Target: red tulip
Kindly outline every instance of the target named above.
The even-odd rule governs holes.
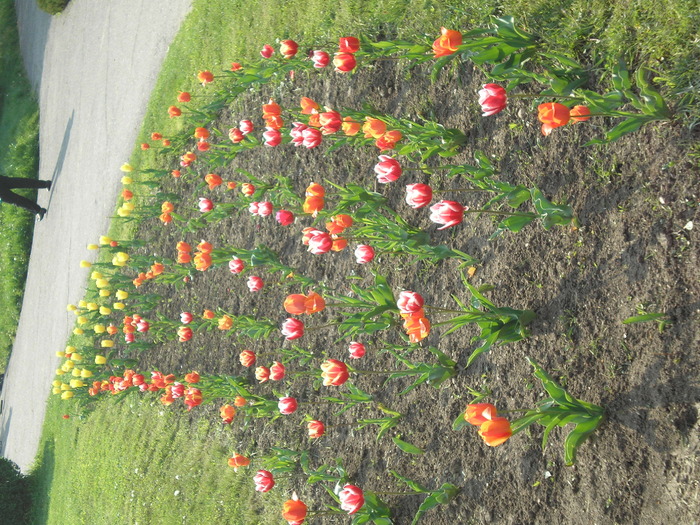
[[[230,128],[228,134],[229,138],[232,142],[237,144],[238,143],[242,142],[244,140],[244,136],[245,134],[238,128]]]
[[[250,460],[248,458],[237,453],[234,453],[232,457],[228,461],[228,465],[234,468],[234,471],[237,471],[238,468],[247,466],[250,464]]]
[[[265,44],[262,49],[260,53],[263,58],[270,58],[274,53],[274,49],[271,45],[267,44]]]
[[[280,131],[268,126],[263,134],[263,137],[265,141],[264,144],[267,146],[273,147],[280,144],[282,140],[282,136]]]
[[[170,118],[178,117],[181,116],[181,111],[178,107],[174,106],[169,106],[168,111]]]
[[[214,206],[213,202],[209,199],[199,197],[199,211],[202,213],[208,212],[212,210],[213,210]]]
[[[339,386],[345,383],[349,378],[349,372],[346,364],[341,361],[333,359],[328,359],[321,365],[323,382],[323,386]]]
[[[437,230],[440,230],[454,226],[462,222],[465,208],[460,204],[454,201],[442,200],[430,207],[431,213],[430,220],[438,224],[444,225]]]
[[[356,60],[354,54],[344,53],[336,53],[334,58],[333,63],[337,71],[342,72],[349,72],[353,70],[356,66]]]
[[[189,92],[179,92],[177,99],[178,102],[185,103],[190,102],[191,98],[191,96]]]
[[[180,317],[181,323],[185,324],[189,324],[193,320],[194,316],[189,312],[181,312]]]
[[[280,52],[284,58],[290,58],[294,57],[297,53],[298,49],[298,45],[295,41],[291,40],[283,40],[280,44]]]
[[[205,183],[206,181],[210,190],[211,190],[217,187],[222,184],[223,180],[222,179],[219,175],[212,173],[210,173],[205,176]]]
[[[258,215],[261,217],[266,217],[272,214],[273,208],[273,206],[271,202],[267,201],[264,201],[259,203],[258,211]]]
[[[304,334],[304,324],[300,321],[296,319],[292,318],[287,318],[282,324],[281,332],[287,340],[293,340],[302,337]]]
[[[365,354],[366,350],[365,346],[361,343],[357,342],[350,342],[349,348],[350,358],[354,359],[358,359],[362,358]]]
[[[258,292],[263,288],[264,284],[263,280],[257,276],[250,276],[248,280],[247,285],[251,293],[252,292]]]
[[[250,197],[255,193],[256,189],[254,185],[249,183],[243,183],[241,186],[241,192],[245,195],[249,197]]]
[[[325,135],[333,134],[340,130],[342,126],[342,117],[339,112],[333,111],[328,111],[319,113],[319,124],[320,124],[322,133]]]
[[[291,397],[285,397],[279,399],[278,406],[279,410],[281,414],[285,415],[289,415],[295,412],[298,407],[298,403],[295,398]]]
[[[320,438],[324,435],[325,431],[325,425],[320,421],[314,420],[309,421],[307,426],[309,438],[314,439]]]
[[[449,30],[442,26],[441,31],[441,36],[433,42],[433,48],[434,56],[437,58],[444,56],[453,54],[462,43],[462,36],[460,32],[453,30]]]
[[[220,408],[220,416],[224,424],[228,424],[232,423],[234,417],[236,412],[234,407],[230,405],[226,404]]]
[[[242,69],[242,65],[240,63],[236,62],[232,62],[231,67],[231,71],[237,71],[241,69]]]
[[[255,484],[255,490],[261,492],[267,492],[273,488],[275,484],[272,473],[266,470],[258,470],[256,474],[253,479]]]
[[[339,40],[339,51],[343,53],[356,53],[360,48],[360,42],[358,38],[354,37],[341,37]]]
[[[249,120],[241,120],[239,123],[239,128],[243,135],[246,135],[254,130],[254,126],[252,122]]]
[[[193,332],[189,327],[181,327],[177,329],[177,334],[180,342],[184,342],[188,341],[192,338]],[[134,335],[132,334],[125,334],[128,335]]]
[[[538,118],[542,124],[542,134],[546,136],[550,134],[553,129],[559,127],[563,126],[569,122],[570,118],[570,111],[568,107],[558,103],[552,102],[553,103],[540,104],[538,107]]]
[[[246,349],[241,352],[239,356],[240,363],[245,367],[250,367],[255,364],[256,360],[256,355],[253,351]]]
[[[320,145],[322,141],[322,132],[314,128],[307,128],[301,132],[302,145],[308,149],[312,149]]]
[[[210,83],[214,80],[214,75],[209,71],[199,71],[197,77],[199,82],[203,84],[204,85]]]
[[[406,194],[406,201],[408,205],[415,209],[421,208],[426,206],[432,201],[432,188],[426,184],[417,183],[415,184],[406,185],[407,196]]]
[[[421,311],[424,304],[424,299],[420,294],[410,291],[402,291],[397,302],[397,306],[402,314],[406,314],[410,315]]]
[[[482,423],[478,432],[488,446],[497,446],[503,443],[512,436],[512,431],[509,419],[501,417],[493,417],[493,418]]]
[[[307,508],[306,504],[299,500],[294,493],[293,499],[288,500],[283,504],[282,517],[291,525],[298,525],[302,524],[306,517],[307,513]]]
[[[315,255],[326,253],[330,251],[333,245],[333,241],[330,234],[324,232],[320,232],[309,238],[308,251]]]
[[[356,249],[354,253],[356,258],[356,262],[360,264],[366,264],[370,262],[374,259],[375,255],[375,251],[371,246],[367,245],[359,245]]]
[[[286,371],[285,366],[281,363],[276,360],[270,368],[270,373],[269,378],[274,381],[278,381],[282,380],[285,376]]]
[[[377,182],[384,184],[395,181],[402,175],[402,169],[398,161],[395,159],[386,155],[381,155],[378,157],[380,162],[375,165],[374,170],[377,176]]]
[[[283,226],[288,226],[294,222],[294,215],[292,212],[285,210],[279,210],[276,214],[276,218],[277,222]]]
[[[270,374],[271,372],[269,368],[264,366],[261,366],[256,368],[255,373],[256,378],[260,383],[264,383],[270,379]]]
[[[468,405],[464,414],[464,419],[469,423],[476,426],[480,426],[485,422],[491,420],[497,416],[497,410],[494,405],[487,403],[477,403]]]
[[[357,486],[346,484],[338,495],[341,505],[341,509],[345,511],[349,514],[353,514],[359,510],[364,504],[364,498],[363,491]]]
[[[314,50],[312,57],[313,64],[315,68],[325,68],[330,61],[330,57],[328,53],[318,50]]]
[[[488,83],[490,84],[485,84],[479,92],[479,103],[483,112],[481,116],[490,116],[498,113],[506,107],[507,103],[507,96],[505,88],[496,84]]]
[[[586,121],[590,119],[590,110],[587,106],[577,105],[570,110],[570,115],[572,120],[576,122],[581,122]]]
[[[199,389],[190,387],[186,390],[185,395],[185,405],[187,405],[188,411],[195,407],[200,405],[203,401],[203,397]]]
[[[244,267],[244,262],[240,259],[236,257],[232,257],[234,258],[229,262],[229,268],[230,272],[235,274],[240,273],[243,271]]]

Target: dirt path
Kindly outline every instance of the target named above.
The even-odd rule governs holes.
[[[118,2],[95,2],[91,0],[72,0],[62,15],[51,17],[38,9],[35,0],[16,0],[22,54],[30,80],[39,95],[41,116],[40,178],[54,180],[51,195],[41,192],[38,201],[50,211],[35,230],[25,295],[18,331],[2,392],[3,409],[0,420],[0,451],[26,471],[34,462],[45,412],[45,402],[57,363],[54,353],[63,348],[74,321],[73,315],[66,312],[65,305],[82,297],[88,271],[79,267],[79,261],[89,256],[84,247],[106,231],[120,185],[119,167],[129,156],[152,89],[169,45],[191,5],[191,0],[122,0]]]

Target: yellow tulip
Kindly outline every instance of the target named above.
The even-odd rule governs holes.
[[[101,347],[106,348],[112,348],[114,345],[114,341],[107,339],[101,341]]]
[[[99,291],[99,295],[102,297],[108,297],[111,295],[111,291],[107,289],[103,289]]]
[[[56,351],[55,356],[61,358],[65,357],[65,352],[61,351]]]
[[[85,332],[83,330],[79,328],[76,328],[73,330],[73,334],[76,335],[81,335]]]
[[[93,265],[88,261],[82,260],[80,262],[80,267],[85,268],[89,268]]]
[[[67,354],[71,354],[77,350],[74,346],[69,346],[71,345],[67,346],[66,345],[65,352]]]
[[[99,365],[103,365],[106,364],[107,360],[108,359],[104,356],[100,355],[96,355],[95,358],[95,364]]]
[[[95,285],[99,288],[106,288],[108,287],[110,282],[108,279],[101,278],[95,280]]]
[[[79,377],[81,373],[81,370],[77,368],[73,368],[71,372],[71,375],[75,377]]]
[[[95,280],[103,278],[103,274],[101,272],[97,271],[93,271],[92,273],[91,271],[91,279]]]
[[[71,386],[67,383],[62,383],[60,387],[62,391],[67,391],[71,389]]]
[[[93,372],[89,370],[85,369],[83,369],[80,374],[81,378],[88,378],[93,376]]]
[[[87,318],[83,316],[79,316],[78,318],[77,316],[76,322],[81,325],[88,323],[88,319]]]
[[[68,370],[72,369],[75,365],[75,364],[72,360],[68,360],[63,363],[62,367],[65,371],[66,369]]]
[[[111,314],[112,310],[108,307],[104,306],[101,306],[99,309],[100,314],[103,315],[107,315]]]
[[[61,368],[60,368],[55,371],[56,375],[62,375],[66,373],[66,371]]]
[[[53,387],[60,387],[62,383],[63,382],[57,379],[53,381],[52,384]]]
[[[124,163],[120,168],[121,171],[127,173],[131,172],[135,169],[128,163]]]
[[[117,215],[120,217],[128,217],[131,213],[131,211],[126,209],[122,207],[121,207],[117,209]]]
[[[128,253],[124,252],[117,252],[115,255],[116,258],[121,262],[126,262],[130,259],[130,255]]]
[[[105,332],[107,330],[106,329],[105,325],[101,324],[98,324],[94,326],[93,329],[96,334],[101,334]]]
[[[73,304],[69,304],[66,306],[66,310],[70,312],[71,311],[75,311],[77,310],[77,306]]]
[[[105,236],[100,236],[99,241],[100,244],[103,245],[109,245],[112,241],[113,240],[109,237]]]
[[[133,179],[129,176],[123,176],[121,179],[121,183],[124,185],[129,185],[133,183]]]
[[[73,395],[74,395],[72,391],[64,391],[61,395],[61,399],[66,400],[67,400],[73,397]]]
[[[123,310],[126,306],[124,303],[118,302],[113,304],[113,308],[117,310]]]
[[[88,304],[87,302],[87,309],[91,311],[93,311],[98,310],[99,306],[98,304],[93,302],[89,302]]]
[[[95,244],[88,244],[87,247],[88,250],[97,250],[99,249],[99,245]]]
[[[122,300],[127,299],[129,295],[128,292],[122,290],[118,290],[115,295],[117,299]]]
[[[56,395],[61,393],[61,389],[57,387],[53,387],[55,388],[52,388],[52,394]]]
[[[80,300],[78,303],[78,306],[81,308],[86,308],[87,304],[88,303],[84,300]]]
[[[71,360],[76,361],[81,361],[83,358],[81,354],[75,352],[71,354]]]
[[[130,212],[135,210],[135,205],[131,202],[124,202],[121,207]]]
[[[85,384],[82,380],[76,379],[74,379],[70,381],[70,387],[73,388],[80,388],[86,385]]]

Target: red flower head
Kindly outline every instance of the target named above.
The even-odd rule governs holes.
[[[296,319],[292,318],[287,318],[282,324],[281,332],[287,340],[293,340],[302,337],[304,334],[304,324],[300,321]]]
[[[364,504],[364,498],[363,491],[357,486],[346,484],[338,495],[341,503],[341,509],[351,514],[356,513]]]
[[[252,292],[258,292],[263,288],[264,284],[263,280],[257,276],[250,276],[248,280],[247,285],[251,293]]]
[[[232,62],[231,67],[231,71],[237,71],[241,69],[242,69],[242,65],[240,63],[236,62]]]
[[[229,261],[229,269],[231,273],[237,274],[242,272],[244,268],[244,262],[240,259],[236,257],[233,257],[231,261]]]
[[[395,181],[402,175],[402,169],[398,161],[395,159],[386,155],[381,155],[378,157],[380,162],[375,165],[374,170],[377,176],[377,182],[384,184]]]
[[[322,137],[323,133],[319,130],[314,128],[307,128],[302,131],[300,136],[301,138],[301,144],[308,149],[312,149],[318,147],[322,142]]]
[[[229,139],[234,143],[239,143],[243,141],[245,136],[243,132],[238,128],[230,128],[228,134]]]
[[[488,446],[497,446],[503,443],[512,436],[512,431],[509,419],[499,417],[493,417],[493,418],[482,423],[478,432]]]
[[[234,468],[234,472],[239,468],[247,466],[250,464],[250,460],[248,458],[237,453],[234,453],[232,457],[228,461],[228,465]]]
[[[294,221],[294,215],[291,211],[283,210],[279,210],[276,214],[276,220],[280,225],[285,226],[291,225]]]
[[[387,132],[375,141],[375,145],[382,151],[393,149],[396,145],[403,137],[401,132],[397,130],[393,130]]]
[[[282,140],[282,136],[280,131],[275,129],[268,126],[263,134],[264,144],[267,146],[272,147],[276,146],[280,144]]]
[[[181,116],[181,111],[178,107],[174,106],[169,106],[168,111],[170,118],[178,117]]]
[[[298,407],[298,403],[295,398],[291,397],[285,397],[279,399],[278,406],[279,410],[282,415],[289,415],[295,412]]]
[[[180,327],[177,331],[178,338],[180,342],[184,342],[189,341],[192,337],[193,333],[191,328],[187,327]]]
[[[308,251],[315,255],[326,253],[332,249],[333,245],[333,240],[329,234],[325,232],[319,232],[312,236],[309,240]]]
[[[239,123],[239,127],[242,134],[246,135],[254,130],[254,126],[252,122],[249,120],[241,120]]]
[[[349,53],[353,54],[357,52],[360,48],[360,42],[358,38],[354,37],[341,37],[339,40],[339,51],[343,53]]]
[[[424,303],[423,297],[419,293],[408,291],[402,291],[397,302],[397,306],[402,314],[406,314],[411,315],[419,312],[422,310]]]
[[[297,53],[298,49],[298,45],[295,41],[291,40],[283,40],[280,44],[280,52],[284,58],[290,58],[294,57]]]
[[[507,97],[506,90],[499,85],[490,83],[483,85],[482,89],[479,92],[479,103],[483,112],[481,116],[490,116],[498,113],[506,107],[507,103]]]
[[[284,300],[284,308],[289,314],[296,315],[300,315],[306,313],[306,296],[302,294],[291,294]]]
[[[351,342],[349,346],[349,350],[350,358],[354,359],[358,359],[362,358],[365,354],[366,350],[365,346],[361,343],[357,342]]]
[[[333,63],[337,71],[342,72],[349,72],[353,70],[356,66],[356,60],[354,55],[349,53],[336,53],[334,58]]]
[[[194,384],[199,382],[200,380],[200,376],[196,371],[192,371],[191,373],[186,374],[184,379],[187,383]]]
[[[310,420],[307,425],[309,438],[314,439],[320,438],[324,435],[325,431],[325,425],[321,421],[315,420]]]
[[[469,423],[476,426],[480,426],[485,422],[491,420],[497,416],[497,410],[494,405],[486,403],[468,404],[463,418]]]
[[[191,96],[189,92],[179,92],[177,99],[178,102],[185,103],[190,102],[191,98]]]
[[[341,361],[333,359],[328,359],[321,365],[323,382],[323,386],[339,386],[345,383],[349,378],[349,372],[346,364]]]
[[[546,136],[550,134],[553,129],[559,127],[563,126],[569,122],[570,118],[570,111],[568,107],[558,103],[552,102],[553,103],[540,104],[538,107],[538,118],[541,123],[542,121],[542,134]]]
[[[162,139],[163,138],[162,134],[157,132],[153,132],[151,135],[151,140],[158,141]]]
[[[255,364],[256,360],[256,355],[253,351],[246,349],[241,352],[239,356],[240,363],[245,367],[250,367]]]
[[[290,525],[294,524],[298,525],[303,523],[307,515],[307,505],[298,499],[290,499],[283,504],[282,516]],[[292,497],[296,498],[295,493]]]
[[[241,192],[246,196],[250,197],[255,194],[256,189],[254,185],[249,183],[243,183],[241,186]]]
[[[185,403],[189,410],[201,404],[203,400],[203,397],[200,390],[196,388],[188,388],[185,393]]]
[[[285,368],[283,364],[277,361],[276,360],[270,368],[270,374],[269,378],[274,381],[278,381],[282,380],[285,376],[285,372],[286,372]]]
[[[264,58],[270,58],[274,53],[274,49],[271,45],[267,44],[265,44],[261,50],[260,55]]]
[[[586,121],[590,119],[590,110],[587,106],[577,105],[571,109],[570,113],[571,119],[575,122],[581,122]]]
[[[453,54],[462,43],[462,36],[460,32],[453,30],[449,30],[442,26],[441,31],[441,36],[433,42],[433,48],[434,56],[437,58],[444,56]]]
[[[209,199],[205,199],[207,198],[200,197],[198,207],[199,205],[199,210],[201,213],[205,213],[210,211],[214,209],[214,203]]]
[[[432,188],[426,184],[417,183],[415,184],[406,185],[406,201],[408,205],[415,209],[421,208],[426,206],[432,201]]]
[[[214,81],[214,75],[209,71],[199,71],[197,77],[199,82],[205,85]]]
[[[228,424],[232,423],[234,417],[236,412],[235,408],[232,406],[227,404],[220,407],[220,416],[224,424]]]
[[[256,368],[255,373],[256,378],[260,383],[264,383],[270,379],[270,371],[269,367],[261,366]]]
[[[255,484],[255,490],[261,492],[267,492],[273,488],[275,484],[272,473],[266,470],[259,470],[256,474],[253,479]]]
[[[462,222],[465,209],[462,205],[454,201],[443,200],[430,207],[431,213],[430,220],[438,224],[442,224],[443,226],[437,229],[442,230],[454,226]]]
[[[330,62],[330,58],[329,54],[323,51],[319,50],[313,51],[312,59],[314,67],[318,69],[326,67]]]

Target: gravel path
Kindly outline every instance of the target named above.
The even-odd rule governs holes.
[[[191,5],[191,0],[124,0],[114,1],[72,0],[63,14],[51,17],[38,9],[35,0],[16,0],[22,54],[30,80],[39,96],[41,121],[40,130],[40,178],[53,180],[52,193],[40,192],[38,202],[49,210],[46,218],[36,226],[20,323],[2,391],[2,413],[0,419],[0,451],[26,471],[31,467],[36,454],[45,412],[45,403],[58,361],[54,352],[63,349],[75,317],[64,306],[81,298],[85,287],[88,270],[79,267],[79,261],[90,256],[85,247],[106,232],[120,186],[120,165],[130,156],[148,99],[169,45]]]

